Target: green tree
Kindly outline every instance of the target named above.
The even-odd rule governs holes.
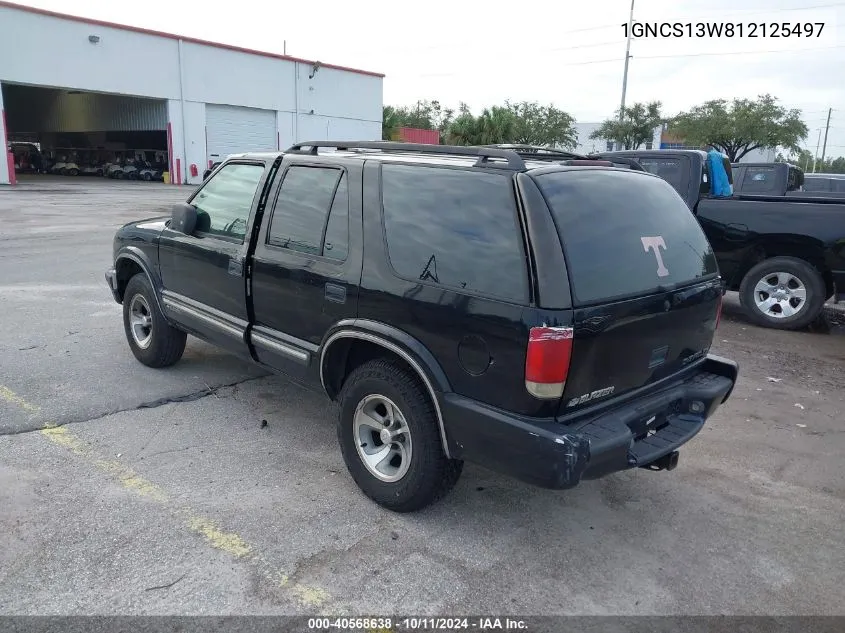
[[[572,116],[550,104],[545,106],[538,103],[525,101],[514,103],[507,101],[504,106],[513,116],[513,126],[509,131],[510,140],[504,142],[542,146],[557,146],[565,148],[573,148],[577,143],[577,134],[574,127],[575,120]]]
[[[735,99],[731,102],[721,99],[708,101],[676,116],[671,123],[672,132],[695,144],[709,143],[727,155],[733,163],[753,150],[761,148],[775,149],[784,148],[796,153],[800,151],[799,143],[807,136],[808,128],[801,118],[801,110],[785,108],[777,104],[777,99],[768,94],[760,96],[757,100]]]
[[[845,157],[840,156],[832,160],[827,170],[828,174],[829,173],[845,174]]]
[[[454,117],[454,110],[443,107],[438,100],[419,100],[414,105],[392,107],[398,118],[398,127],[413,127],[411,128],[438,130],[444,132]]]
[[[629,107],[622,109],[622,117],[617,109],[615,118],[605,120],[600,127],[590,134],[589,139],[604,139],[616,141],[626,149],[636,149],[644,144],[653,140],[655,128],[663,124],[664,119],[661,113],[662,104],[658,101],[646,103],[636,103]]]
[[[845,174],[845,157],[827,158],[822,161],[816,161],[812,153],[806,149],[802,149],[799,153],[790,155],[786,157],[779,153],[777,160],[780,162],[788,162],[798,166],[808,173],[812,172],[827,173]]]
[[[445,135],[445,142],[457,145],[481,145],[511,143],[551,146],[573,147],[576,143],[576,133],[574,127],[574,120],[569,114],[558,109],[551,105],[543,106],[534,102],[523,102],[515,103],[507,102],[502,106],[494,106],[484,109],[478,116],[474,116],[466,105],[462,103],[459,108],[457,117],[449,124]]]
[[[382,139],[383,140],[392,140],[400,126],[401,121],[400,116],[394,107],[390,106],[383,106]]]

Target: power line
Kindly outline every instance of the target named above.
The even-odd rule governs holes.
[[[795,53],[845,48],[845,44],[840,46],[823,47],[800,49],[788,49],[757,51],[738,51],[711,53],[639,56],[633,57],[640,60],[647,59],[665,59],[722,56],[770,54],[787,53],[791,52]],[[578,62],[564,62],[555,64],[555,67],[566,66],[575,66],[599,64],[612,63],[617,63],[619,58],[608,58],[610,59],[593,60]],[[459,75],[463,73],[449,72],[444,73],[425,73],[417,75],[415,77],[449,77]]]
[[[812,51],[827,50],[845,48],[845,45],[839,45],[837,46],[821,47],[798,49],[787,49],[756,51],[738,51],[710,53],[681,54],[669,55],[643,56],[636,57],[639,59],[684,58],[693,57],[726,56],[739,55],[770,54],[791,52],[792,53],[798,53],[808,51]]]

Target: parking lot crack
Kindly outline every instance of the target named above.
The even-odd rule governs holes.
[[[23,435],[29,433],[38,432],[47,427],[63,426],[88,422],[95,422],[117,414],[132,411],[158,408],[168,404],[192,402],[211,396],[221,397],[217,394],[222,390],[264,378],[266,375],[245,378],[213,387],[207,386],[202,389],[187,394],[171,396],[122,408],[115,408],[93,416],[67,420],[55,423],[40,424],[35,426],[16,429],[0,432],[0,436]]]

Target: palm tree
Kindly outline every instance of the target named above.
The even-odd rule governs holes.
[[[480,137],[478,120],[469,112],[464,112],[455,119],[448,128],[446,136],[446,143],[453,145],[459,145],[466,146],[479,144]]]

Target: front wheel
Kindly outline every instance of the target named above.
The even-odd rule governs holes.
[[[175,364],[182,356],[186,343],[186,333],[171,326],[158,307],[152,285],[145,274],[139,273],[130,279],[123,296],[123,317],[125,332],[131,351],[140,362],[149,367],[160,368]]]
[[[755,266],[745,275],[740,286],[739,295],[742,306],[753,321],[765,327],[791,330],[800,329],[809,325],[820,315],[825,299],[825,284],[819,272],[805,260],[789,257],[775,257],[763,261]]]
[[[340,395],[340,413],[338,421],[338,438],[345,463],[355,482],[367,496],[383,507],[396,512],[413,512],[434,503],[450,491],[460,477],[464,462],[447,458],[442,447],[437,417],[433,404],[416,377],[401,363],[386,359],[375,359],[356,368],[346,380]]]

